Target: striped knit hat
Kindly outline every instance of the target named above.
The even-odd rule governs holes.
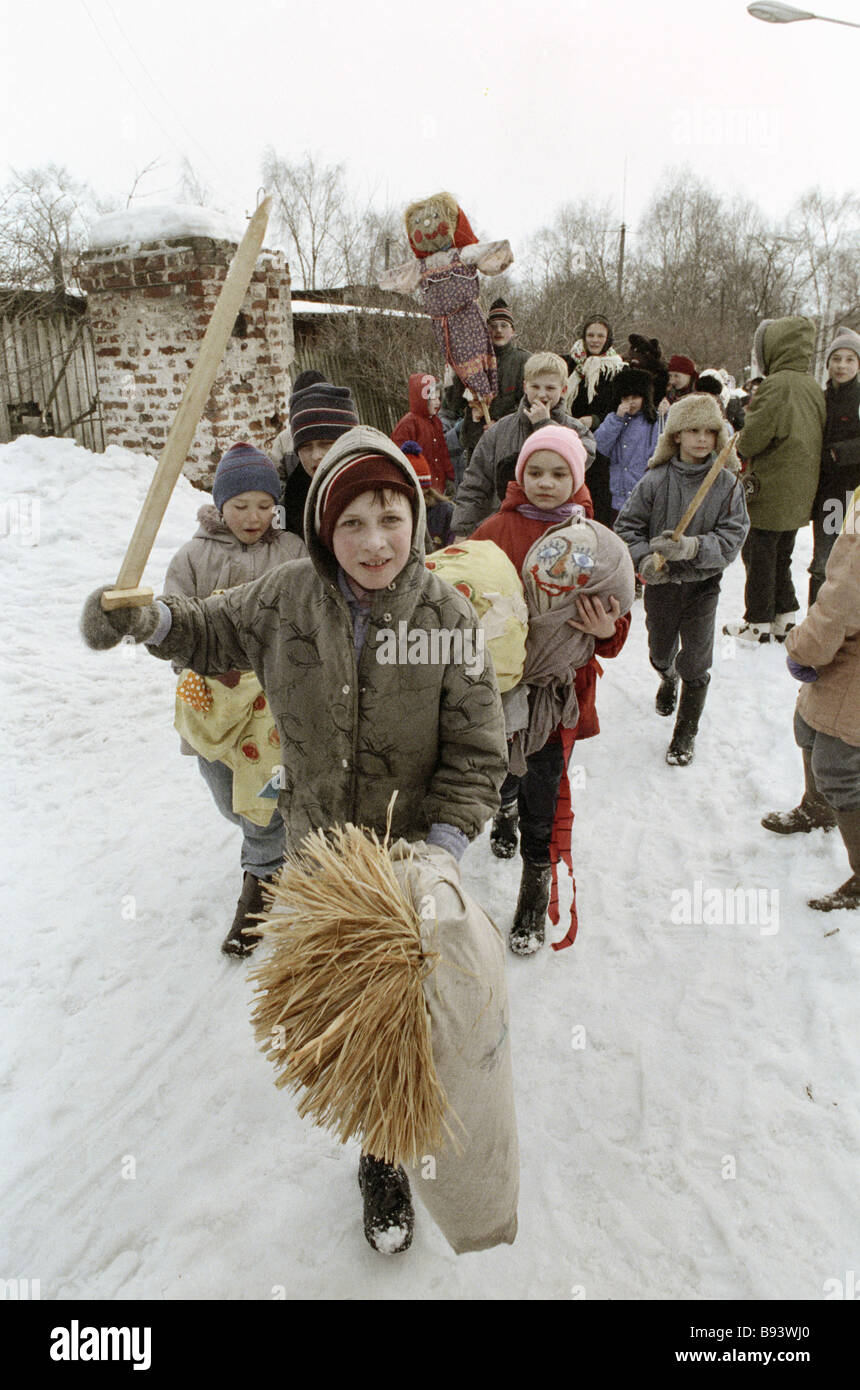
[[[393,460],[379,454],[370,453],[346,458],[326,477],[317,494],[314,515],[314,527],[322,543],[331,551],[334,528],[339,518],[348,505],[364,492],[383,489],[403,493],[415,509],[415,487]]]
[[[215,505],[220,512],[225,502],[244,492],[257,492],[270,493],[277,502],[283,488],[277,470],[269,457],[250,443],[242,442],[234,445],[224,454],[217,467],[212,492]]]
[[[498,298],[493,303],[487,313],[487,321],[488,323],[495,319],[500,319],[514,326],[514,321],[512,312],[506,301],[502,298]]]
[[[297,451],[304,446],[318,440],[334,441],[359,423],[358,416],[348,388],[335,386],[323,380],[291,394],[289,405],[289,417],[293,440],[293,448]]]

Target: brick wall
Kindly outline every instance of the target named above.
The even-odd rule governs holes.
[[[85,252],[79,281],[88,298],[103,411],[105,443],[160,454],[236,247],[231,242],[191,236],[138,246]],[[248,292],[189,451],[184,471],[189,478],[204,485],[211,481],[218,459],[233,442],[246,438],[264,450],[286,421],[289,392],[289,365],[293,356],[289,271],[282,252],[268,252],[259,257]]]

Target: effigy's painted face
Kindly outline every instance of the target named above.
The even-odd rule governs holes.
[[[447,199],[434,197],[408,208],[406,219],[407,231],[410,244],[413,250],[424,255],[450,250],[453,246],[453,240],[456,227],[456,211]]]

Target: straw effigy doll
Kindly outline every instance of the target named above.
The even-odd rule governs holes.
[[[490,276],[502,273],[514,260],[508,240],[480,243],[472,231],[467,218],[451,194],[443,192],[408,206],[404,216],[408,239],[415,259],[383,272],[378,282],[381,289],[410,293],[418,291],[424,309],[431,318],[434,334],[446,360],[475,399],[486,408],[497,392],[498,382],[495,355],[484,315],[478,303],[478,270]]]

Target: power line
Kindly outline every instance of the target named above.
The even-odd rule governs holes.
[[[227,178],[225,172],[207,150],[185,124],[177,110],[147,67],[126,33],[112,5],[109,0],[104,1],[121,35],[136,61],[164,103],[172,112],[178,123],[188,137],[197,147],[220,177]]]
[[[164,125],[158,116],[152,110],[113,51],[95,20],[85,0],[79,0],[96,32],[113,62],[150,116],[156,123],[179,154],[183,153],[176,144],[173,135]]]

